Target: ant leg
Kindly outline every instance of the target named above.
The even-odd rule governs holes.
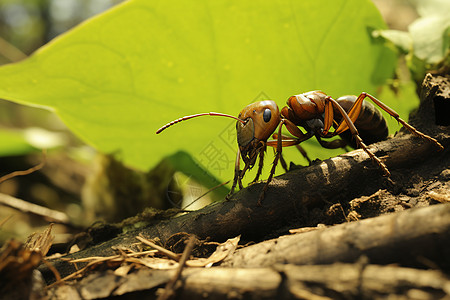
[[[276,140],[270,140],[266,142],[266,146],[277,147],[278,149],[278,141],[281,140],[281,147],[285,147],[297,145],[306,140],[307,140],[315,134],[311,131],[304,134],[294,123],[287,119],[282,119],[280,123],[280,127],[285,126],[288,130],[294,137],[292,138],[285,135],[281,134],[281,129],[279,129],[279,133],[274,133],[272,137]],[[281,139],[278,138],[281,137]]]
[[[246,165],[243,170],[240,171],[240,176],[239,174],[238,180],[239,188],[240,190],[244,188],[242,182],[243,176],[244,178],[245,173],[248,169],[248,165]]]
[[[232,196],[234,193],[236,186],[239,180],[239,184],[240,186],[242,185],[241,180],[240,161],[240,149],[238,149],[235,162],[235,172],[232,186],[230,191],[225,198],[227,200],[229,200]]]
[[[280,162],[282,166],[286,173],[287,171],[288,173],[288,169],[286,161],[283,156],[284,155],[280,155]]]
[[[257,182],[262,172],[263,167],[264,163],[264,153],[266,149],[265,149],[266,147],[265,146],[263,150],[262,148],[259,154],[259,163],[257,173],[254,179],[251,183]]]
[[[346,141],[342,140],[343,139],[338,139],[331,141],[326,141],[322,140],[321,136],[317,135],[316,134],[316,138],[322,147],[329,149],[336,149],[341,148],[345,149],[348,146]]]
[[[413,134],[436,145],[441,151],[444,147],[435,139],[415,129],[415,128],[399,117],[399,114],[382,102],[373,96],[367,93],[362,92],[357,98],[347,114],[354,123],[358,117],[361,110],[363,101],[366,97],[370,99],[378,106],[386,112],[393,117],[408,130]],[[346,122],[343,120],[335,132],[340,133],[344,131],[348,128]]]
[[[360,94],[360,95],[355,102],[355,104],[351,107],[355,106],[358,101],[361,102],[367,97],[370,99],[377,105],[386,112],[393,117],[408,130],[413,134],[436,145],[441,150],[445,149],[444,148],[437,140],[419,131],[405,121],[399,117],[399,114],[379,100],[373,96],[367,93],[364,92]],[[358,105],[361,106],[361,104]]]
[[[312,162],[310,158],[309,158],[305,149],[299,145],[295,145],[298,150],[302,155],[308,162],[308,163],[310,166]]]
[[[304,135],[302,139],[294,138],[284,135],[282,135],[283,143],[282,147],[295,146],[302,155],[308,162],[310,164],[312,162],[308,156],[305,150],[298,144],[305,140],[306,136],[308,140],[313,134],[311,133],[307,133],[309,134]],[[287,165],[282,155],[280,158],[280,162],[285,170],[288,171],[287,169]],[[274,132],[273,136],[274,140],[278,138],[278,134]],[[270,144],[270,146],[274,147],[277,145],[275,144]],[[286,167],[282,164],[286,164]]]
[[[282,119],[279,125],[278,133],[277,146],[275,157],[272,166],[269,176],[263,189],[260,195],[259,199],[257,203],[258,206],[261,206],[266,191],[268,187],[268,186],[272,180],[274,174],[279,160],[282,152],[282,145],[283,147],[281,135],[282,137],[281,129],[282,131],[282,125],[285,124],[286,119]]]
[[[389,177],[391,175],[386,165],[376,156],[371,152],[363,142],[359,135],[354,135],[355,141],[356,139],[356,144],[366,152],[373,161],[375,161],[383,171],[384,172],[384,176]]]
[[[322,135],[323,136],[331,137],[339,134],[349,129],[353,134],[359,134],[354,124],[355,120],[358,118],[361,107],[357,110],[355,109],[352,114],[353,118],[350,118],[349,113],[352,113],[352,108],[348,113],[344,110],[342,106],[335,100],[329,96],[324,100],[328,103],[325,108],[325,114],[324,121],[325,125]],[[334,120],[333,107],[337,108],[343,118],[337,129],[333,132],[329,134],[328,130],[330,129]]]
[[[338,128],[333,132],[331,136],[336,135],[348,129],[356,140],[356,144],[366,152],[369,156],[383,171],[385,176],[390,176],[390,173],[386,165],[377,157],[371,152],[363,142],[353,122],[350,117],[345,111],[339,103],[331,97],[327,97],[326,100],[332,103],[334,107],[338,109],[341,114],[343,118]],[[325,119],[330,113],[326,111],[329,110],[328,106],[325,111]],[[358,115],[356,115],[356,110],[352,114],[353,118],[357,119]],[[358,113],[360,112],[360,107]]]
[[[282,119],[279,124],[278,131],[277,139],[272,141],[267,141],[266,144],[268,146],[274,147],[276,142],[276,152],[275,156],[269,176],[263,189],[258,200],[257,205],[260,206],[264,197],[266,191],[272,179],[276,169],[279,160],[282,154],[282,146],[288,146],[297,145],[303,141],[308,139],[312,137],[314,133],[310,132],[305,134],[292,122],[287,119]],[[282,127],[284,124],[290,133],[297,137],[297,139],[287,140],[283,141],[282,134]]]
[[[328,95],[325,99],[324,116],[324,124],[323,135],[327,135],[329,130],[333,124],[334,120],[333,103],[334,105],[333,101],[337,103],[334,99],[329,96]]]

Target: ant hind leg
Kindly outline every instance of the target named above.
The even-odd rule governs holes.
[[[394,118],[404,127],[413,134],[436,145],[440,149],[438,150],[443,150],[444,148],[437,140],[419,131],[415,128],[402,119],[400,117],[398,113],[376,98],[368,93],[362,92],[358,97],[351,109],[350,108],[349,114],[351,114],[353,107],[360,106],[362,102],[366,97],[373,101],[376,105],[382,109]]]

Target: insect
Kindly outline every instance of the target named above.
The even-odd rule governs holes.
[[[391,175],[385,164],[367,148],[362,137],[370,142],[380,141],[386,138],[388,134],[386,122],[380,112],[375,106],[364,100],[368,98],[376,105],[385,111],[412,133],[432,143],[442,150],[443,146],[435,139],[420,132],[399,117],[398,113],[370,94],[364,92],[357,96],[344,96],[336,100],[321,91],[311,91],[303,94],[291,96],[287,101],[287,105],[280,111],[275,101],[267,100],[253,103],[245,107],[237,117],[216,112],[204,113],[182,117],[167,124],[157,130],[157,134],[169,127],[182,121],[205,115],[229,117],[237,120],[236,126],[238,146],[233,183],[228,199],[233,193],[237,185],[242,189],[242,179],[247,171],[254,167],[259,156],[258,167],[254,182],[258,180],[261,174],[263,166],[264,154],[268,146],[276,148],[276,153],[269,176],[259,198],[258,202],[259,206],[272,179],[277,165],[281,157],[283,147],[298,145],[302,142],[314,136],[323,147],[330,148],[340,148],[352,143],[354,147],[362,148],[380,168],[386,177]],[[323,138],[330,138],[341,134],[341,139],[330,141],[324,141]],[[282,129],[283,125],[293,137],[282,135]],[[240,157],[244,163],[244,168],[240,170]],[[330,131],[333,126],[334,130]],[[272,135],[273,139],[269,140]],[[302,131],[300,127],[306,131]],[[360,128],[361,132],[356,128]]]

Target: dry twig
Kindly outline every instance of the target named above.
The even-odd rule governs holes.
[[[46,161],[46,151],[44,148],[42,151],[42,161],[38,164],[26,170],[20,171],[15,171],[0,177],[0,183],[1,183],[14,177],[28,175],[40,169],[45,165]]]
[[[70,222],[69,217],[65,213],[47,208],[42,206],[25,201],[14,197],[9,195],[0,193],[0,204],[16,209],[25,213],[31,213],[36,215],[41,216],[51,221],[56,223],[69,224]]]
[[[195,238],[194,236],[190,236],[179,262],[179,265],[175,274],[173,278],[167,283],[163,293],[159,295],[158,300],[166,300],[174,296],[177,288],[176,285],[181,275],[183,269],[190,255],[195,244]]]
[[[143,243],[159,251],[164,254],[170,258],[176,260],[174,261],[179,261],[180,257],[175,253],[160,246],[141,236],[136,236],[137,239]]]

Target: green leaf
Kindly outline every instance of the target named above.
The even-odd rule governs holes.
[[[417,10],[420,17],[408,26],[408,32],[393,30],[375,30],[375,36],[380,35],[394,43],[400,49],[404,52],[410,52],[414,55],[410,56],[420,64],[435,64],[441,61],[449,50],[448,42],[450,38],[449,32],[450,26],[450,1],[446,0],[416,0]]]
[[[449,27],[450,29],[450,17],[433,16],[431,17],[421,18],[412,24],[409,28],[414,44],[414,54],[422,60],[428,63],[438,63],[445,55],[448,49],[444,49],[444,42],[446,37],[444,34]]]
[[[370,30],[386,27],[373,3],[368,0],[265,1],[259,0],[228,1],[224,0],[168,0],[164,1],[130,0],[86,22],[52,41],[22,62],[0,68],[0,97],[21,103],[48,108],[56,112],[70,129],[91,145],[106,153],[115,152],[128,164],[143,169],[151,168],[163,157],[185,150],[207,170],[221,180],[232,178],[236,149],[234,122],[224,118],[205,118],[184,122],[157,136],[154,132],[165,123],[182,116],[200,112],[218,111],[235,115],[247,104],[261,97],[275,99],[281,107],[289,96],[320,88],[335,97],[345,94],[358,94],[363,91],[374,93],[377,86],[392,75],[396,62],[395,52],[371,38]],[[323,150],[312,140],[313,149]],[[312,158],[322,155],[312,152]]]
[[[450,2],[447,0],[419,0],[417,3],[417,10],[421,18],[418,19],[409,26],[409,31],[414,42],[414,55],[427,63],[437,63],[443,59],[449,49],[449,48],[445,46],[449,38],[450,18]]]
[[[398,30],[391,30],[387,29],[389,30],[380,30],[374,31],[374,36],[376,37],[380,36],[394,43],[394,45],[398,47],[402,52],[403,53],[408,53],[413,50],[412,49],[413,45],[413,41],[409,32],[402,31]]]

